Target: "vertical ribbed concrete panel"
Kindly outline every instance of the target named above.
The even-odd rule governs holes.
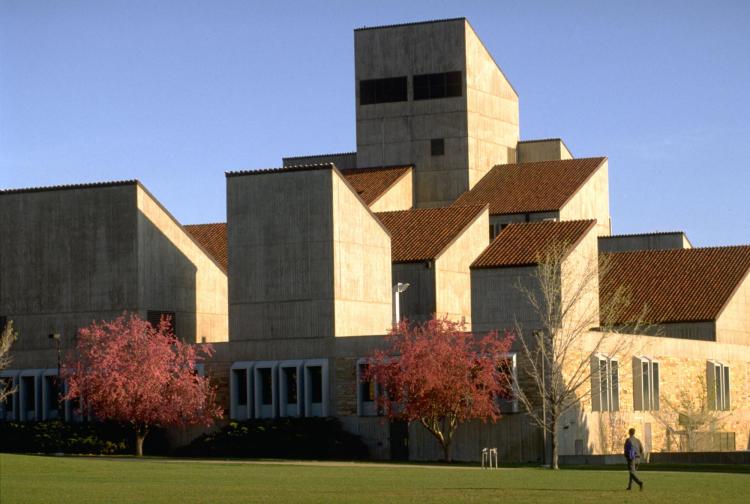
[[[379,222],[336,169],[325,167],[318,169],[281,171],[228,176],[228,226],[230,340],[259,340],[384,334],[388,329],[391,309],[390,290],[390,238]]]
[[[355,336],[383,334],[389,330],[391,321],[391,247],[390,236],[380,222],[369,210],[338,171],[332,171],[333,203],[333,265],[335,329],[335,336]]]
[[[466,20],[459,19],[360,29],[355,31],[355,70],[357,137],[357,166],[414,164],[414,207],[446,206],[471,187],[494,165],[515,162],[515,152],[518,139],[518,96]],[[415,100],[415,76],[460,72],[461,96],[454,96]],[[362,104],[360,93],[361,81],[405,77],[407,84],[405,100]],[[442,148],[433,149],[433,140],[439,142]]]
[[[139,306],[145,318],[147,310],[175,312],[177,335],[184,340],[194,342],[219,342],[228,340],[227,275],[221,268],[196,242],[174,218],[148,191],[139,186],[137,193],[138,215],[139,293]]]
[[[136,222],[136,182],[130,182],[61,188],[46,188],[0,193],[0,284],[0,314],[13,321],[19,337],[13,348],[15,356],[14,366],[25,365],[25,351],[29,350],[35,367],[55,367],[54,347],[48,338],[49,333],[61,333],[63,347],[71,346],[78,329],[96,320],[113,318],[125,310],[136,310],[138,305],[138,268]]]

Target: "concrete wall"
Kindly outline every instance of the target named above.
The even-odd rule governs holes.
[[[627,428],[636,427],[638,437],[654,451],[668,451],[676,449],[674,441],[670,444],[667,438],[668,427],[677,430],[682,430],[678,420],[679,404],[684,394],[691,396],[696,405],[706,398],[706,369],[708,360],[720,361],[730,367],[730,381],[731,411],[720,411],[713,414],[716,419],[715,430],[735,433],[737,450],[748,449],[750,427],[750,347],[744,345],[720,344],[705,341],[685,340],[647,336],[629,336],[626,345],[613,355],[619,359],[620,407],[618,412],[592,412],[588,389],[581,391],[581,404],[567,419],[561,437],[561,454],[575,454],[575,439],[585,439],[586,454],[620,453]],[[660,364],[660,407],[658,411],[633,411],[633,356],[644,356],[657,360]],[[584,348],[594,345],[599,336],[592,333],[584,344]],[[607,343],[609,347],[621,346],[616,338]],[[647,433],[650,429],[650,444]]]
[[[642,250],[662,250],[691,248],[692,246],[684,233],[680,232],[673,233],[659,233],[626,235],[604,236],[599,236],[599,252],[620,252]]]
[[[370,205],[370,209],[374,212],[395,211],[411,209],[413,204],[413,176],[414,170],[410,169],[406,174],[399,179],[383,194]]]
[[[390,236],[378,219],[369,210],[338,171],[332,171],[333,264],[335,336],[354,336],[384,334],[391,326],[391,245]]]
[[[307,171],[281,172],[227,177],[227,219],[229,270],[229,340],[305,338],[331,337],[334,331],[333,292],[333,186],[331,169]]]
[[[517,148],[517,162],[521,163],[554,160],[572,159],[573,157],[569,150],[561,139],[547,139],[543,140],[519,141]]]
[[[467,323],[467,329],[471,329],[472,310],[470,265],[489,244],[488,230],[489,226],[489,211],[485,208],[472,222],[441,254],[435,261],[435,271],[436,313],[440,316],[446,315],[450,320]]]
[[[607,236],[611,234],[611,221],[609,207],[608,162],[606,159],[594,173],[560,210],[560,220],[597,219],[597,235],[602,236]]]
[[[466,58],[466,90],[468,119],[469,179],[468,189],[472,188],[494,165],[516,162],[516,148],[519,137],[519,97],[494,60],[470,25],[466,22],[465,36]]]
[[[560,274],[560,287],[562,299],[560,308],[566,313],[563,322],[571,334],[594,327],[598,327],[600,323],[599,286],[599,266],[597,244],[597,229],[595,224],[569,252],[562,262]]]
[[[384,333],[390,325],[391,310],[390,291],[390,237],[337,171],[328,169],[228,176],[228,226],[230,339],[235,340],[347,336]]]
[[[227,279],[226,274],[161,205],[142,187],[138,187],[137,194],[138,221],[139,306],[144,318],[147,310],[174,311],[178,336],[188,341],[200,342],[204,339],[208,342],[228,341],[228,330]]]
[[[453,71],[460,71],[466,76],[465,37],[465,20],[359,30],[355,30],[355,78],[357,137],[357,166],[378,166],[415,164],[414,183],[414,202],[416,207],[446,205],[468,188],[467,114],[465,85],[461,97],[413,101],[413,75]],[[403,102],[361,105],[359,99],[359,84],[362,79],[408,76],[408,100]],[[430,140],[434,138],[444,138],[446,153],[442,156],[431,156]]]
[[[56,367],[56,357],[48,351],[55,346],[48,338],[49,333],[61,333],[63,347],[71,346],[78,328],[89,325],[93,320],[111,319],[125,310],[133,311],[139,308],[136,183],[128,183],[98,187],[85,187],[0,194],[0,235],[6,239],[0,240],[0,314],[13,320],[20,337],[12,349],[18,366],[36,362]],[[25,357],[19,355],[26,351],[32,352]]]
[[[331,163],[335,164],[338,169],[349,169],[357,167],[357,156],[356,152],[351,152],[347,153],[339,153],[315,155],[304,156],[286,157],[282,158],[282,167],[316,164],[326,164]]]
[[[539,328],[540,323],[535,312],[519,292],[518,285],[531,289],[538,285],[534,276],[536,267],[519,267],[517,268],[484,268],[471,270],[472,316],[472,328],[474,332],[484,332],[495,330],[513,329],[518,323],[526,333]]]
[[[357,99],[357,165],[364,166],[414,164],[414,207],[446,206],[471,187],[494,165],[516,161],[515,150],[519,135],[517,95],[466,20],[453,20],[359,30],[355,31],[355,80]],[[461,71],[464,81],[461,97],[413,101],[413,75]],[[408,76],[408,100],[403,102],[359,105],[359,83],[362,79]],[[431,156],[430,140],[444,138],[445,155]]]
[[[750,275],[746,275],[744,279],[719,316],[716,322],[716,340],[723,343],[729,343],[750,346]]]

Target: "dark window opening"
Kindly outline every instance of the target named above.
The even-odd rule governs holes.
[[[49,412],[57,411],[58,407],[58,380],[57,376],[45,376],[45,387],[47,391],[46,402],[45,408]]]
[[[286,400],[287,404],[296,404],[298,400],[297,375],[297,368],[283,368],[284,376],[285,376]]]
[[[247,394],[248,390],[247,385],[247,369],[237,369],[233,371],[235,380],[236,400],[237,405],[242,406],[247,405]]]
[[[0,332],[1,332],[5,329],[7,322],[7,316],[0,316]]]
[[[261,390],[261,403],[264,405],[269,405],[273,404],[272,379],[272,369],[268,368],[259,368],[259,374]]]
[[[22,377],[23,391],[24,404],[24,408],[27,412],[31,412],[36,410],[35,398],[36,398],[35,383],[35,377]]]
[[[177,334],[176,325],[176,319],[175,312],[171,311],[155,311],[149,310],[147,313],[147,320],[153,327],[158,329],[162,317],[165,317],[173,334]]]
[[[413,84],[414,100],[421,100],[451,97],[458,97],[462,96],[462,74],[459,70],[455,72],[451,72],[432,74],[415,75],[413,79]]]
[[[322,372],[322,368],[319,366],[313,366],[308,368],[309,372],[311,388],[311,403],[322,403],[323,387]]]
[[[444,138],[431,139],[431,156],[444,156],[445,147]]]
[[[360,81],[360,105],[407,101],[407,77],[403,77],[398,77],[364,80]]]
[[[359,369],[360,375],[360,397],[363,402],[373,402],[375,399],[375,382],[368,378],[366,376],[369,370],[369,364],[361,364]]]
[[[12,413],[14,409],[14,399],[15,393],[6,395],[1,404],[3,411],[7,413]],[[0,378],[0,393],[4,392],[4,391],[13,389],[13,378]]]

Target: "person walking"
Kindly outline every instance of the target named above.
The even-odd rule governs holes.
[[[629,436],[626,441],[624,447],[624,454],[627,461],[629,474],[629,480],[627,490],[631,490],[633,481],[637,483],[641,491],[643,490],[644,482],[638,478],[637,471],[638,460],[643,456],[643,447],[641,441],[635,437],[636,430],[633,428],[629,428]]]

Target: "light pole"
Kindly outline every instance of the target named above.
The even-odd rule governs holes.
[[[48,336],[50,340],[54,340],[56,345],[57,357],[57,375],[55,379],[57,400],[57,411],[58,419],[62,420],[64,417],[62,409],[61,381],[60,377],[61,369],[61,335],[58,333],[53,333]]]
[[[409,288],[410,284],[406,283],[399,282],[393,286],[394,301],[393,302],[394,309],[393,310],[393,326],[397,325],[400,321],[400,294],[404,292]]]

